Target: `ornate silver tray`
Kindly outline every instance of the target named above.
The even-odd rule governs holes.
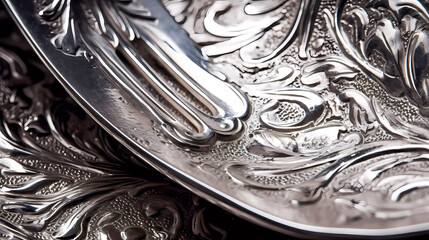
[[[428,188],[428,112],[429,100],[428,77],[429,15],[427,3],[422,1],[308,1],[279,0],[251,1],[169,1],[143,0],[127,1],[69,0],[35,1],[5,0],[10,11],[37,52],[75,100],[106,130],[143,160],[192,191],[240,216],[272,229],[287,233],[323,236],[386,236],[423,232],[429,227]],[[34,221],[47,221],[55,204],[39,206],[36,199],[24,200],[7,195],[9,208],[19,212],[23,202],[35,209]],[[123,191],[139,192],[138,188],[123,187]],[[102,192],[105,182],[92,188]],[[94,200],[83,207],[96,205],[98,200]],[[111,176],[121,181],[121,174]],[[80,218],[74,215],[70,223]]]

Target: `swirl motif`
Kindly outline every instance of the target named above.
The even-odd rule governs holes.
[[[124,89],[142,104],[152,112],[158,123],[142,128],[148,141],[134,141],[134,150],[146,149],[152,164],[193,187],[237,213],[272,227],[281,226],[281,230],[297,229],[324,233],[373,236],[383,234],[393,235],[426,230],[428,225],[428,147],[429,135],[427,74],[427,45],[428,7],[426,2],[413,0],[335,1],[249,1],[210,1],[184,0],[164,1],[165,8],[157,1],[71,1],[53,1],[49,6],[39,5],[45,25],[68,21],[55,27],[52,39],[61,57],[100,60]],[[155,216],[161,206],[171,217],[171,226],[164,231],[173,236],[178,233],[174,229],[184,223],[174,216],[180,208],[164,202],[157,205],[154,200],[143,206],[150,216]],[[170,36],[161,30],[164,23],[156,14],[164,12],[169,9],[175,27]],[[36,124],[30,119],[26,126],[33,131],[47,130],[51,120]],[[135,82],[135,70],[149,78],[149,84],[142,86]],[[173,111],[163,110],[165,100],[184,115],[181,119]],[[213,79],[200,89],[193,88],[200,83],[197,75]],[[187,42],[170,41],[174,33],[180,33]],[[107,221],[117,218],[113,215],[101,221],[107,232],[111,227]],[[163,78],[161,69],[173,76],[174,84]],[[218,137],[232,141],[214,143]],[[219,79],[229,79],[228,84]],[[161,131],[170,138],[164,138]],[[194,100],[199,102],[191,107]],[[209,151],[197,152],[192,149]]]
[[[190,192],[173,183],[141,161],[104,131],[72,100],[38,58],[15,27],[13,22],[0,5],[0,21],[11,28],[1,28],[0,33],[0,123],[0,237],[7,239],[178,239],[224,239],[228,236],[243,236],[233,230],[241,228],[264,232],[268,236],[278,239],[281,235],[251,225],[241,220],[233,218],[228,214],[209,204]]]
[[[335,5],[317,2],[295,1],[296,14],[290,14],[289,1],[247,1],[240,4],[220,1],[204,5],[208,12],[195,19],[190,18],[191,13],[181,12],[181,16],[187,16],[182,25],[196,42],[211,56],[223,63],[239,55],[241,61],[232,63],[244,77],[236,83],[253,98],[255,105],[255,119],[260,125],[249,131],[249,137],[245,140],[246,150],[255,156],[261,157],[254,161],[231,162],[224,165],[229,177],[237,184],[263,192],[282,195],[285,204],[304,206],[335,206],[361,219],[401,219],[428,211],[426,204],[411,196],[415,194],[426,199],[428,150],[427,87],[428,76],[427,67],[428,42],[427,28],[429,19],[427,3],[420,1],[369,1],[360,3],[338,0]],[[295,20],[296,25],[289,26],[281,20],[286,16]],[[232,19],[229,14],[241,15],[240,21],[229,24]],[[325,29],[325,35],[320,40],[315,29]],[[199,20],[204,23],[205,31],[197,29]],[[403,199],[408,199],[415,204],[402,204]],[[200,9],[196,3],[191,3],[193,9]],[[306,6],[306,13],[300,12],[301,6]],[[294,34],[294,26],[298,26],[298,31]],[[285,41],[276,41],[276,36]]]

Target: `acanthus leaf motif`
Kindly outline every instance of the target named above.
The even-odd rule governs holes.
[[[356,63],[363,72],[376,80],[381,84],[394,96],[398,97],[406,95],[412,103],[421,108],[421,114],[427,114],[428,101],[427,68],[428,57],[427,53],[428,42],[427,21],[427,11],[423,3],[411,1],[404,1],[400,3],[396,1],[387,1],[387,5],[382,1],[370,1],[362,6],[346,6],[345,1],[338,1],[335,15],[325,11],[328,21],[333,27],[333,31],[345,55]],[[374,24],[372,28],[366,28],[369,23]],[[391,12],[395,13],[393,17],[386,16]],[[394,11],[389,11],[389,6]]]

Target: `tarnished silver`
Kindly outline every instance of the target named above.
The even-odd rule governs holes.
[[[73,0],[35,1],[5,0],[10,10],[35,48],[73,97],[112,135],[161,172],[199,194],[239,215],[276,230],[286,232],[338,236],[383,236],[427,231],[429,227],[428,205],[429,101],[428,71],[429,19],[428,4],[423,1],[406,0],[338,1],[283,0],[215,1],[180,0],[164,1],[146,0],[124,1]]]

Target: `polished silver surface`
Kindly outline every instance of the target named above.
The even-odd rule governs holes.
[[[425,231],[429,228],[428,161],[429,146],[428,115],[428,45],[428,7],[426,2],[409,0],[345,1],[268,0],[264,1],[193,1],[189,0],[83,1],[72,0],[34,1],[6,0],[10,10],[36,50],[74,98],[109,132],[143,159],[169,177],[236,214],[278,231],[321,236],[387,236]]]
[[[56,22],[58,25],[52,29],[54,36],[50,39],[54,45],[68,54],[85,56],[87,58],[96,58],[108,71],[105,77],[116,83],[133,98],[134,102],[141,105],[161,127],[164,133],[172,141],[184,147],[189,147],[195,150],[206,150],[212,146],[218,135],[232,138],[242,132],[243,125],[239,118],[247,116],[249,107],[246,96],[234,87],[205,70],[209,64],[186,34],[169,15],[157,0],[137,3],[116,1],[88,1],[83,4],[78,1],[53,1],[38,12],[42,19],[52,24]]]
[[[7,27],[0,28],[0,110],[1,114],[0,135],[0,239],[107,239],[111,240],[162,239],[250,239],[258,233],[270,239],[291,239],[291,238],[248,223],[216,207],[167,179],[155,170],[142,162],[97,125],[66,93],[58,82],[40,61],[0,4],[0,24]]]

